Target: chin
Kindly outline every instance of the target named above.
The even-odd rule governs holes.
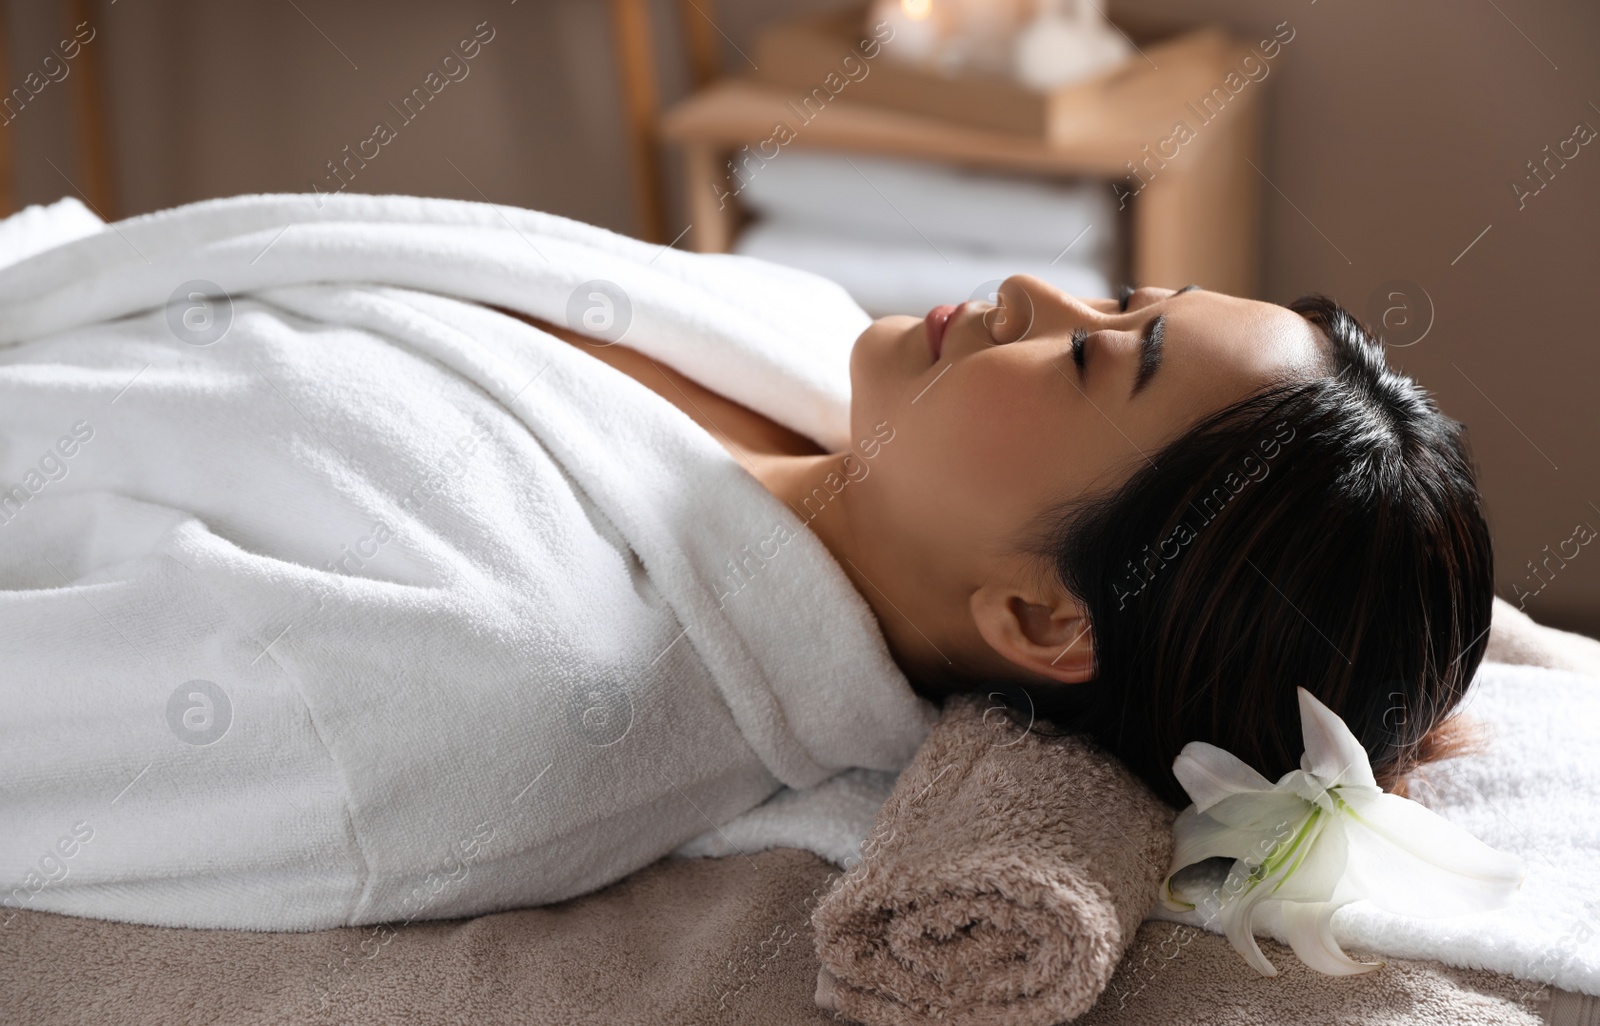
[[[853,385],[860,370],[881,374],[892,368],[907,366],[906,349],[914,343],[905,337],[914,330],[920,334],[922,320],[916,317],[905,315],[892,315],[875,319],[857,338],[853,346],[850,360]]]
[[[908,362],[908,347],[921,344],[921,321],[916,316],[894,315],[875,319],[857,338],[850,353],[851,415],[852,428],[880,419],[888,397],[894,393],[895,384],[914,372]],[[918,332],[918,339],[914,340],[905,337],[912,331]]]

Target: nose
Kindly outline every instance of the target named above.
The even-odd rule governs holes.
[[[1072,329],[1083,326],[1093,331],[1111,318],[1110,312],[1099,310],[1086,301],[1070,295],[1034,276],[1019,273],[1004,280],[997,291],[995,306],[984,314],[984,322],[995,344],[1008,344],[1057,327]]]

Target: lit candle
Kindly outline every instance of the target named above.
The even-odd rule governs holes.
[[[882,23],[893,29],[892,37],[884,47],[885,54],[896,60],[912,63],[930,63],[936,59],[941,48],[942,38],[940,19],[933,0],[874,0],[869,15],[869,25],[874,27]]]

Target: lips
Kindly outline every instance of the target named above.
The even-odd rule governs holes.
[[[945,305],[936,306],[924,317],[928,344],[934,362],[940,358],[944,336],[950,321],[964,304],[956,305]]]

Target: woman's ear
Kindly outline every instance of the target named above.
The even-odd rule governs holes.
[[[981,637],[1000,656],[1021,669],[1061,683],[1081,683],[1095,678],[1092,632],[1086,610],[1062,589],[1052,594],[1033,594],[1013,586],[983,585],[971,594],[968,607]]]

